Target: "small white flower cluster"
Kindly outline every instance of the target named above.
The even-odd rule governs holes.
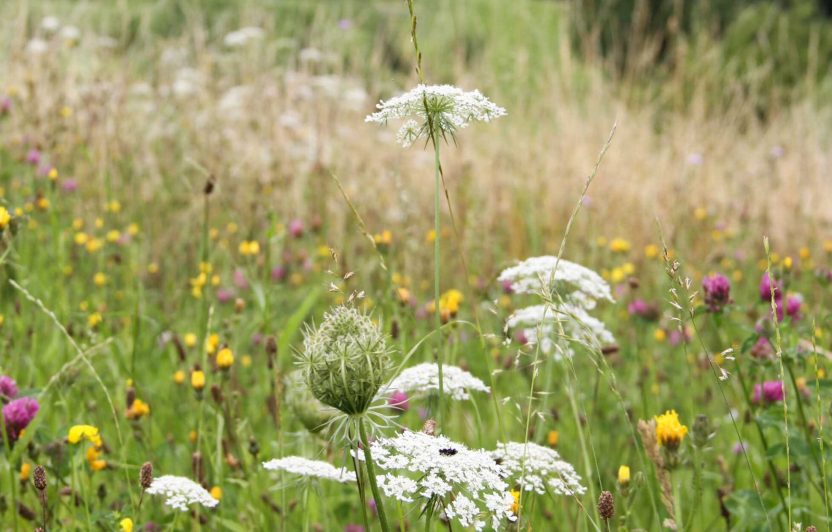
[[[438,391],[439,387],[438,365],[434,363],[423,363],[404,370],[388,384],[382,388],[382,396],[399,390],[408,393],[427,393]],[[470,373],[456,366],[443,364],[443,391],[453,400],[466,400],[470,399],[469,391],[474,391],[490,393],[490,388]]]
[[[442,436],[432,436],[424,433],[407,431],[393,438],[376,440],[371,445],[372,456],[378,467],[387,472],[378,475],[378,485],[386,495],[403,502],[412,502],[417,499],[425,499],[431,503],[443,499],[446,516],[459,522],[461,526],[482,530],[488,518],[492,527],[497,530],[503,521],[516,519],[511,510],[513,499],[504,480],[505,472],[486,451],[469,449]]]
[[[491,453],[492,457],[499,462],[508,474],[512,484],[518,484],[524,491],[533,491],[539,494],[544,494],[547,486],[552,489],[555,494],[562,495],[583,495],[587,489],[581,484],[581,478],[576,472],[572,465],[562,460],[559,454],[554,450],[530,442],[524,443],[511,442],[509,443],[498,443],[497,449]]]
[[[542,256],[530,258],[502,271],[498,278],[501,283],[510,283],[513,293],[548,296],[553,290],[564,299],[587,309],[593,308],[597,300],[613,301],[609,285],[600,275],[590,269],[573,262],[553,256]]]
[[[238,30],[233,31],[225,35],[223,41],[224,45],[229,48],[241,48],[253,41],[262,39],[266,33],[260,27],[244,27]]]
[[[386,101],[382,101],[377,105],[378,111],[366,117],[365,121],[385,124],[391,120],[405,120],[397,135],[397,140],[403,147],[407,147],[420,138],[429,137],[429,116],[437,135],[452,134],[458,129],[466,128],[472,121],[489,122],[493,119],[506,115],[506,110],[493,103],[476,90],[467,92],[450,85],[426,85],[420,84],[408,92]]]
[[[306,477],[332,480],[343,483],[356,482],[356,476],[354,472],[349,471],[344,468],[339,469],[327,462],[315,460],[311,460],[301,457],[293,456],[277,459],[273,459],[262,464],[265,469],[272,471],[284,471],[288,473]]]
[[[524,295],[537,295],[548,303],[518,309],[506,321],[506,331],[521,327],[527,344],[538,345],[543,353],[552,354],[556,358],[573,356],[572,344],[577,343],[596,350],[615,341],[614,337],[602,322],[586,312],[595,307],[598,300],[613,301],[610,287],[602,277],[592,270],[578,264],[552,256],[543,256],[530,258],[501,272],[498,279],[504,286],[510,287],[513,293]]]
[[[568,304],[563,304],[556,307],[551,305],[535,305],[519,309],[506,319],[506,329],[513,329],[519,327],[524,327],[523,331],[528,343],[534,345],[540,342],[541,351],[547,354],[561,355],[557,348],[563,343],[557,341],[576,342],[594,349],[599,349],[604,346],[615,342],[614,336],[606,327],[604,323],[589,314],[581,307]],[[567,346],[565,355],[571,356],[571,350]]]
[[[154,479],[146,493],[153,495],[160,495],[166,497],[165,503],[172,508],[182,511],[187,511],[190,504],[198,504],[208,508],[216,507],[219,501],[200,485],[189,478],[179,476],[165,475]]]

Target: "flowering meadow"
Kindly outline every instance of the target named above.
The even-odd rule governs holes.
[[[608,530],[829,530],[831,522],[832,429],[832,88],[825,54],[829,26],[810,25],[808,60],[798,43],[786,64],[806,66],[797,76],[783,74],[781,58],[739,60],[729,41],[739,30],[709,33],[678,21],[705,20],[679,11],[657,32],[627,38],[626,62],[609,43],[609,26],[585,24],[590,4],[536,0],[369,0],[365,2],[219,2],[208,0],[89,2],[8,0],[0,31],[0,345],[0,530],[209,531]],[[792,42],[781,33],[793,11],[769,14],[782,24],[758,26],[756,47],[777,30],[779,55]],[[754,7],[735,16],[738,24],[760,13]],[[643,10],[634,6],[633,36]]]

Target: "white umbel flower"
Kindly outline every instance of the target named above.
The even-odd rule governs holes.
[[[288,473],[305,477],[332,480],[342,483],[355,482],[357,477],[354,472],[349,471],[344,468],[339,469],[327,462],[315,460],[311,460],[301,457],[293,456],[283,458],[270,460],[262,464],[265,469],[272,471],[284,471]]]
[[[503,270],[497,279],[502,283],[509,283],[513,292],[520,294],[549,295],[553,288],[559,296],[565,300],[588,309],[593,308],[598,300],[613,301],[611,291],[607,282],[593,270],[572,262],[552,256],[541,256],[527,259],[514,266]]]
[[[438,364],[434,363],[423,363],[404,370],[382,389],[382,394],[390,393],[396,391],[402,391],[408,393],[431,393],[439,390]],[[474,391],[490,393],[490,388],[479,379],[463,369],[456,366],[443,364],[443,392],[455,400],[466,400],[470,399],[469,391]]]
[[[419,500],[433,505],[440,499],[444,501],[446,516],[459,522],[462,526],[482,530],[490,518],[491,528],[498,529],[505,519],[512,520],[516,519],[511,510],[513,499],[504,480],[505,472],[485,450],[472,450],[443,436],[431,436],[427,434],[407,431],[393,438],[376,440],[371,445],[373,458],[378,468],[385,472],[378,475],[378,486],[388,496],[407,503]]]
[[[154,479],[147,490],[147,494],[164,496],[166,499],[165,503],[172,508],[182,511],[187,511],[190,504],[198,504],[208,508],[213,508],[220,502],[200,485],[189,478],[179,476],[165,475]]]
[[[496,105],[476,90],[467,92],[450,85],[426,85],[420,84],[408,92],[385,101],[381,101],[377,106],[378,111],[366,117],[365,121],[385,124],[391,120],[406,120],[398,133],[397,140],[402,146],[407,147],[420,138],[426,138],[430,135],[429,123],[433,123],[434,131],[437,136],[453,135],[456,130],[464,128],[474,121],[488,122],[506,114],[505,109]]]
[[[521,326],[529,344],[535,345],[539,340],[542,351],[548,354],[554,350],[554,346],[560,339],[564,345],[573,341],[592,349],[599,349],[604,346],[615,343],[615,338],[602,322],[589,314],[581,307],[564,303],[558,306],[548,305],[536,305],[518,309],[506,321],[506,329],[513,329]]]
[[[560,456],[555,450],[532,443],[511,443],[499,443],[496,450],[491,453],[492,457],[499,462],[507,473],[512,484],[516,484],[526,491],[533,491],[539,494],[544,494],[547,488],[557,495],[583,495],[587,490],[581,483],[581,478],[576,472],[572,465],[562,460]]]
[[[223,42],[226,47],[231,48],[239,48],[245,46],[253,41],[262,39],[266,33],[260,27],[245,27],[238,30],[230,32],[224,36]]]

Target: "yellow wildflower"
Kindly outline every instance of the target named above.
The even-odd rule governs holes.
[[[183,384],[185,380],[185,375],[184,371],[180,370],[178,370],[173,374],[173,379],[176,384]]]
[[[670,410],[659,416],[655,416],[657,441],[659,445],[674,450],[678,448],[688,431],[688,428],[680,423],[676,410]]]
[[[609,246],[610,251],[617,253],[624,253],[628,252],[631,248],[630,242],[624,239],[619,237],[614,239],[610,241]]]
[[[100,436],[99,430],[97,427],[90,425],[75,425],[70,428],[67,438],[68,443],[73,444],[78,444],[83,438],[91,442],[96,447],[102,447],[102,440]]]
[[[557,445],[559,441],[559,435],[558,431],[554,430],[552,430],[548,432],[547,437],[547,443],[551,446],[557,446]]]
[[[629,484],[631,476],[630,473],[630,468],[626,465],[620,465],[618,472],[618,483],[623,486],[625,486]]]
[[[234,360],[234,356],[232,350],[226,347],[222,349],[217,353],[216,360],[217,366],[222,369],[227,369],[233,364]]]
[[[150,409],[149,405],[140,399],[135,399],[127,412],[127,419],[139,419],[145,416],[150,414]]]
[[[217,486],[215,486],[211,488],[210,493],[213,498],[219,501],[222,497],[223,493],[221,487]]]
[[[9,223],[11,219],[11,216],[8,211],[5,207],[0,206],[0,230],[4,229]]]
[[[119,524],[122,532],[133,532],[133,521],[129,518],[124,518],[120,520]]]
[[[94,276],[93,280],[95,285],[100,287],[105,285],[107,282],[107,277],[104,273],[100,272],[97,272]]]
[[[199,370],[196,370],[191,373],[191,385],[195,390],[200,391],[204,388],[205,384],[205,375],[203,371]]]
[[[99,324],[100,324],[103,319],[102,315],[98,312],[94,312],[89,315],[87,320],[89,328],[95,328]]]
[[[31,471],[31,465],[25,461],[21,466],[19,477],[21,482],[25,482],[29,479]]]

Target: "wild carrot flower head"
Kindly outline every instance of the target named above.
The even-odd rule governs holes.
[[[473,121],[489,122],[493,119],[506,115],[506,111],[490,101],[477,90],[467,92],[450,85],[426,85],[420,84],[408,92],[386,101],[382,101],[377,105],[378,111],[366,117],[365,121],[384,124],[391,120],[405,120],[397,135],[397,141],[404,147],[408,147],[421,138],[454,136],[457,130],[467,127]]]
[[[0,376],[0,399],[4,399],[8,400],[16,398],[18,392],[18,388],[16,383],[14,379],[8,376],[2,375],[4,376]]]
[[[326,313],[320,326],[307,328],[304,341],[304,349],[299,361],[307,383],[314,396],[323,403],[350,415],[362,414],[367,411],[380,388],[387,380],[391,363],[390,353],[383,332],[369,317],[353,307],[337,306]]]
[[[671,450],[677,449],[688,432],[688,428],[680,423],[676,410],[669,410],[663,414],[655,417],[656,425],[656,434],[658,444]]]
[[[557,359],[574,355],[570,344],[576,343],[594,349],[615,343],[615,338],[602,321],[592,316],[581,306],[564,303],[557,306],[549,305],[535,305],[519,309],[506,319],[506,329],[522,328],[523,335],[528,345],[540,345],[541,352],[551,354]]]
[[[481,530],[486,527],[486,520],[490,518],[490,525],[497,530],[504,519],[514,520],[512,509],[513,499],[504,478],[506,473],[503,467],[497,464],[488,452],[481,450],[471,450],[442,436],[433,436],[420,432],[408,431],[391,438],[376,440],[371,445],[372,456],[378,467],[386,473],[378,473],[378,486],[388,496],[403,502],[412,502],[418,499],[431,505],[442,499],[447,517],[456,521],[462,526]]]
[[[719,274],[703,277],[702,288],[703,286],[705,304],[709,312],[718,312],[731,302],[730,293],[730,281],[723,275]]]
[[[164,475],[153,480],[149,488],[146,490],[148,494],[155,495],[160,495],[166,498],[165,503],[169,506],[184,512],[188,510],[188,505],[193,504],[197,504],[209,508],[215,507],[219,502],[210,493],[197,483],[190,479],[185,477],[169,475]]]
[[[510,482],[526,491],[534,491],[539,494],[544,494],[548,487],[555,495],[583,495],[587,490],[581,483],[581,478],[576,472],[572,465],[562,460],[558,452],[531,442],[526,443],[511,442],[497,444],[497,449],[491,452],[491,456],[503,467]]]
[[[411,393],[430,393],[439,391],[438,365],[434,363],[423,363],[404,370],[381,390],[383,394],[395,391]],[[466,400],[470,399],[469,391],[475,391],[489,393],[491,389],[470,373],[456,366],[444,364],[443,369],[443,392],[453,400]]]
[[[15,399],[3,406],[2,412],[7,433],[10,440],[15,441],[20,437],[20,433],[29,425],[39,411],[39,403],[34,398],[24,397],[23,398]]]
[[[613,301],[610,287],[604,279],[593,270],[572,262],[552,256],[540,256],[527,259],[512,267],[503,270],[498,277],[498,281],[504,286],[509,285],[513,293],[539,295],[550,298],[554,292],[565,301],[590,309],[594,307],[597,300]]]
[[[305,477],[332,480],[342,483],[356,482],[356,474],[343,468],[339,469],[327,462],[315,460],[310,460],[302,457],[294,456],[278,459],[273,459],[262,464],[264,468],[271,471],[284,471],[288,473]]]
[[[784,398],[784,390],[783,381],[778,380],[774,381],[766,381],[762,383],[755,384],[753,391],[753,401],[757,403],[763,401],[766,403],[773,403],[782,401]]]

